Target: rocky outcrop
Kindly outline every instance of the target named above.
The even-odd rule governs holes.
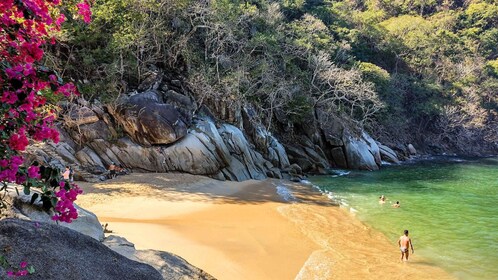
[[[131,260],[111,250],[97,240],[69,229],[55,225],[44,223],[37,223],[15,219],[5,219],[0,221],[0,247],[9,249],[3,250],[2,255],[12,264],[18,264],[24,261],[35,268],[35,273],[27,277],[31,279],[50,279],[59,280],[73,279],[77,280],[114,279],[130,280],[143,279],[158,280],[163,278],[159,272],[149,265]],[[6,271],[0,265],[0,275],[5,275]]]
[[[215,278],[202,270],[189,264],[186,260],[174,254],[162,251],[152,250],[136,250],[134,244],[121,237],[112,235],[107,237],[103,243],[105,245],[112,250],[129,259],[150,265],[160,272],[164,279],[200,280],[214,280]]]
[[[29,148],[30,159],[61,168],[67,165],[73,166],[76,180],[98,181],[104,180],[107,167],[113,162],[129,169],[145,172],[161,172],[176,171],[208,176],[223,180],[233,180],[262,179],[268,177],[282,178],[282,171],[286,172],[292,163],[299,165],[305,173],[326,174],[333,167],[356,169],[377,170],[382,162],[381,151],[376,142],[365,132],[353,129],[355,125],[346,125],[344,120],[331,116],[329,112],[318,109],[307,118],[307,122],[295,127],[287,123],[283,137],[286,141],[285,146],[262,125],[262,121],[250,105],[237,102],[227,112],[226,120],[233,120],[232,124],[216,121],[211,109],[218,115],[227,108],[228,104],[211,104],[212,99],[199,107],[187,93],[179,80],[166,80],[158,74],[148,77],[140,87],[144,92],[123,96],[114,103],[104,106],[97,102],[92,103],[79,99],[73,104],[65,104],[65,122],[58,127],[61,132],[61,142],[57,144],[51,143],[37,145]],[[284,114],[276,112],[277,121],[285,121]],[[207,109],[206,104],[217,105]]]
[[[352,131],[345,126],[343,121],[337,118],[332,118],[323,112],[317,111],[319,121],[315,121],[311,115],[305,126],[296,129],[306,132],[293,142],[286,145],[286,149],[291,163],[295,163],[302,167],[303,171],[322,174],[327,173],[330,168],[335,167],[351,169],[376,170],[381,166],[382,161],[380,148],[374,140],[364,131]]]

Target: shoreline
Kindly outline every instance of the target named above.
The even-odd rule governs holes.
[[[400,279],[408,276],[414,279],[424,279],[429,275],[438,279],[455,279],[450,274],[414,255],[407,264],[399,261],[399,249],[383,235],[366,226],[313,187],[281,180],[268,179],[263,181],[223,182],[205,177],[186,174],[172,173],[159,174],[153,173],[143,174],[136,173],[100,183],[78,183],[85,193],[78,198],[77,204],[93,212],[98,216],[101,223],[107,223],[114,234],[125,237],[139,249],[153,249],[173,252],[219,279]]]

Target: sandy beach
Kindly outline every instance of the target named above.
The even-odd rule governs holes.
[[[175,253],[219,279],[406,279],[454,279],[451,275],[423,259],[415,253],[408,262],[399,262],[399,249],[384,236],[361,223],[353,215],[336,205],[326,197],[308,186],[277,180],[234,182],[221,182],[206,177],[175,173],[161,174],[150,173],[146,174],[136,173],[99,183],[78,183],[85,193],[77,199],[77,204],[95,213],[102,223],[107,223],[113,234],[125,237],[139,249],[156,249]]]

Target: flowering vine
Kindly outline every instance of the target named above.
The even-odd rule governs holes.
[[[3,186],[2,190],[6,189],[7,183],[15,183],[23,186],[25,194],[30,194],[30,189],[34,187],[41,190],[41,196],[37,193],[33,194],[33,201],[40,197],[45,208],[53,208],[56,212],[54,220],[70,222],[78,217],[73,204],[81,190],[75,185],[65,181],[60,182],[58,170],[25,162],[22,153],[29,144],[30,140],[39,141],[50,140],[56,143],[59,141],[59,134],[53,125],[55,120],[55,112],[46,109],[45,105],[46,101],[44,94],[48,91],[66,96],[77,94],[76,87],[70,83],[63,84],[55,72],[43,66],[42,61],[44,55],[43,46],[48,43],[55,43],[54,35],[59,31],[66,17],[61,11],[61,0],[1,0],[0,5],[0,159],[0,181]],[[88,0],[83,0],[78,3],[68,3],[76,6],[77,16],[81,17],[85,23],[89,23],[91,14],[90,7]],[[0,200],[0,207],[4,205]]]

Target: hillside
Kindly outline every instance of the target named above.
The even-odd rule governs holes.
[[[294,143],[304,134],[319,147],[323,134],[314,139],[307,130],[319,130],[339,122],[352,131],[366,130],[377,140],[394,148],[412,143],[420,150],[430,153],[451,153],[478,155],[497,153],[498,147],[498,5],[495,1],[377,0],[356,1],[300,0],[266,1],[109,0],[95,2],[93,6],[93,22],[88,26],[69,19],[60,38],[62,43],[51,48],[46,64],[55,69],[66,79],[78,80],[80,90],[87,99],[113,103],[119,94],[150,89],[153,81],[163,75],[178,81],[185,94],[193,98],[198,108],[205,108],[219,120],[242,126],[241,109],[249,104],[255,109],[258,120],[284,143]]]

